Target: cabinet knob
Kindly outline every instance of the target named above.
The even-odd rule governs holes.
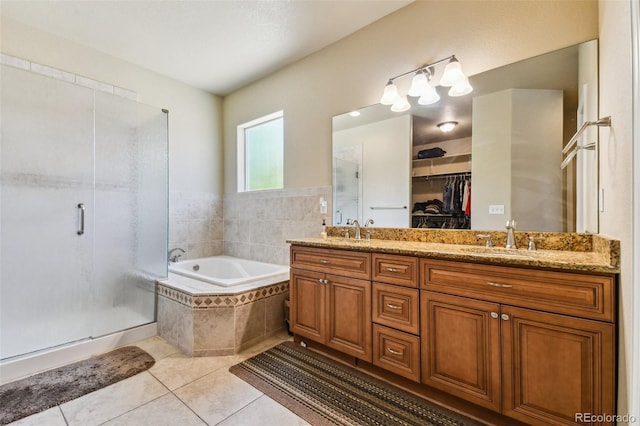
[[[386,267],[386,271],[394,273],[399,273],[403,271],[401,270],[396,268]]]
[[[328,284],[328,280],[326,279],[320,279],[318,280],[320,284]]]
[[[510,319],[509,315],[505,314],[502,314],[501,317],[502,320],[506,321]]]
[[[323,264],[329,264],[330,262],[329,260],[321,259],[318,261]]]
[[[496,319],[499,317],[498,313],[496,312],[491,312],[490,314],[491,318]]]
[[[400,310],[403,308],[400,306],[395,305],[388,303],[387,303],[384,305],[390,309],[396,310]]]

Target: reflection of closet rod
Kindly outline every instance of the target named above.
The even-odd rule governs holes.
[[[373,210],[392,210],[407,209],[407,206],[397,207],[391,207],[371,206],[370,209]]]
[[[415,177],[415,179],[425,178],[423,179],[427,181],[434,179],[446,179],[454,176],[457,177],[471,177],[471,173],[469,172],[459,172],[457,173],[452,173],[435,175],[431,175]]]

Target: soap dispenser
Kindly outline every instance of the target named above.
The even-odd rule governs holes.
[[[327,238],[326,227],[326,223],[324,218],[323,217],[322,224],[322,231],[320,235],[322,239],[326,239]]]

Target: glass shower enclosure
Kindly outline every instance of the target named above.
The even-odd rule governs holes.
[[[45,349],[97,337],[155,321],[155,280],[166,276],[168,171],[167,162],[167,115],[165,111],[116,96],[2,64],[0,102],[0,178],[0,361]]]

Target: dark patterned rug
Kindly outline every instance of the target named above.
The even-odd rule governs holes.
[[[41,373],[0,386],[0,424],[4,425],[19,419],[45,410],[122,380],[144,371],[154,365],[155,361],[147,352],[135,346],[127,346],[95,357]]]
[[[481,423],[417,397],[396,387],[311,351],[289,342],[285,342],[252,358],[231,367],[229,371],[258,389],[314,426],[327,425],[430,425],[441,426],[464,425],[480,425]]]

